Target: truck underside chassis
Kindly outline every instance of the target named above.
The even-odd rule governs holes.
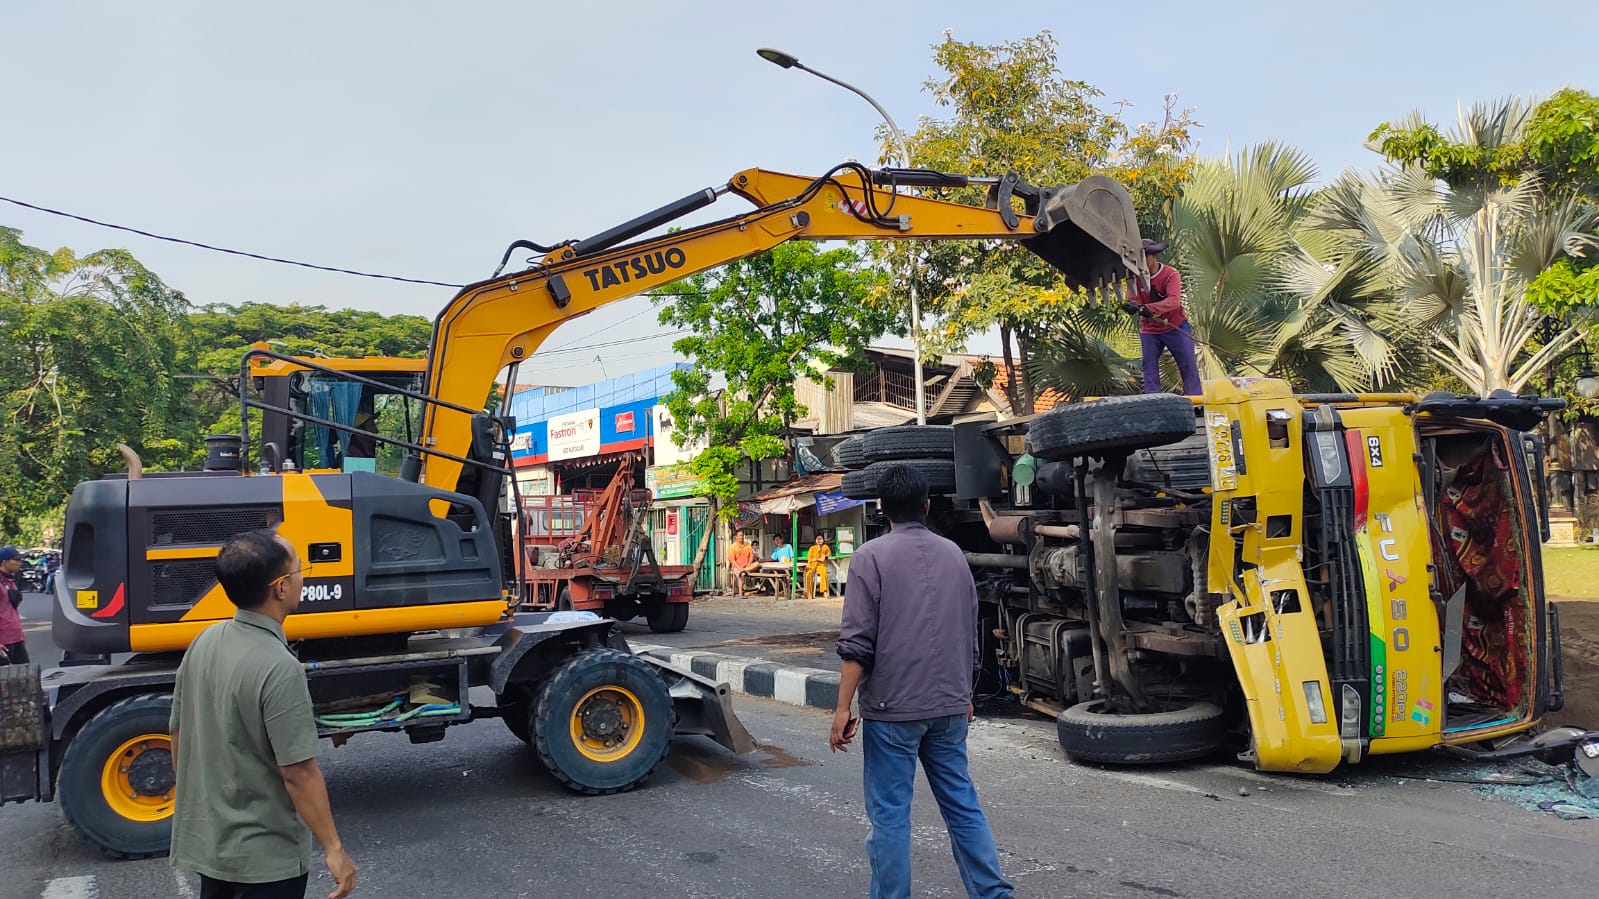
[[[987,540],[994,552],[967,553],[977,575],[985,622],[998,670],[985,687],[1012,691],[1023,703],[1054,716],[1062,746],[1077,759],[1114,763],[1161,763],[1213,755],[1226,742],[1229,668],[1205,584],[1208,463],[1203,435],[1195,435],[1195,408],[1184,397],[1127,397],[1069,408],[1063,415],[1034,419],[1026,433],[1026,449],[1040,466],[1021,475],[1029,505],[997,512],[985,501],[971,540]]]
[[[707,736],[737,754],[753,751],[754,743],[733,713],[727,686],[647,657],[632,655],[611,622],[591,616],[523,614],[514,623],[471,636],[416,635],[399,650],[352,642],[301,645],[320,733],[339,745],[359,732],[404,732],[414,744],[441,740],[448,727],[483,718],[499,718],[555,778],[574,791],[592,795],[627,791],[645,782],[664,757],[674,736]],[[0,667],[0,802],[58,799],[69,823],[89,841],[115,857],[141,857],[166,852],[174,794],[167,716],[178,656],[135,657],[124,664],[53,669],[41,678],[37,667]],[[473,705],[474,688],[493,704]]]

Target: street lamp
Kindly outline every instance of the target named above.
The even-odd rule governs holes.
[[[853,92],[870,103],[886,123],[901,166],[910,167],[910,155],[906,138],[885,108],[863,90],[846,82],[801,64],[798,58],[789,53],[771,48],[759,48],[756,55],[784,69],[798,69]],[[911,271],[907,273],[907,280],[911,319],[911,338],[913,346],[913,367],[916,419],[918,425],[926,425],[926,404],[921,353],[921,324],[918,292],[915,280],[915,258],[913,254]]]

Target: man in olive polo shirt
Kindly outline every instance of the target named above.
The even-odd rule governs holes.
[[[174,686],[170,726],[177,787],[170,856],[173,867],[200,873],[202,899],[302,899],[308,885],[310,845],[307,824],[325,851],[327,867],[337,886],[329,899],[347,896],[355,887],[356,867],[340,843],[317,758],[318,740],[307,682],[300,663],[288,648],[281,623],[299,604],[305,568],[289,541],[269,529],[234,536],[220,551],[215,564],[218,581],[238,609],[233,619],[202,631],[184,655]]]

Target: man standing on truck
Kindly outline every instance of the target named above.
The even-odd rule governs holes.
[[[1140,332],[1144,393],[1163,393],[1158,363],[1163,350],[1170,352],[1181,374],[1184,393],[1191,396],[1202,395],[1202,384],[1197,368],[1192,328],[1183,309],[1180,274],[1173,268],[1160,262],[1158,256],[1168,248],[1168,243],[1145,238],[1142,242],[1151,279],[1142,287],[1137,279],[1129,282],[1127,299],[1122,305],[1127,312],[1140,316]]]
[[[347,896],[355,887],[356,867],[339,840],[317,758],[319,743],[306,676],[284,639],[283,620],[298,607],[306,569],[288,540],[268,529],[240,533],[223,546],[214,564],[219,583],[237,609],[233,619],[207,628],[190,645],[178,670],[173,691],[170,729],[176,784],[170,857],[173,867],[200,873],[202,899],[274,899],[305,896],[309,876],[309,827],[325,851],[327,868],[337,884],[329,899]]]
[[[928,485],[922,473],[906,465],[890,465],[879,478],[879,502],[892,531],[863,544],[852,558],[837,649],[842,661],[838,700],[829,738],[832,751],[847,751],[857,721],[849,712],[858,687],[864,732],[863,784],[870,828],[866,843],[872,870],[870,894],[875,899],[911,896],[911,805],[918,757],[942,814],[962,881],[970,897],[1010,897],[1014,887],[1003,877],[994,839],[969,775],[966,742],[972,707],[973,674],[979,662],[977,596],[972,574],[960,547],[927,529]]]

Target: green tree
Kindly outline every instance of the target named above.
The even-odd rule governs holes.
[[[24,244],[19,230],[0,227],[0,331],[7,335],[5,352],[0,354],[0,532],[37,540],[44,523],[55,519],[77,482],[123,467],[115,444],[128,443],[154,468],[179,466],[188,454],[188,440],[197,430],[196,412],[188,400],[189,385],[172,376],[193,366],[186,300],[124,250],[103,250],[80,256],[67,249],[50,252]]]
[[[1311,226],[1316,170],[1298,150],[1269,143],[1242,151],[1234,157],[1196,163],[1174,208],[1175,244],[1171,263],[1182,272],[1185,309],[1194,330],[1202,374],[1213,379],[1239,374],[1280,376],[1306,391],[1367,390],[1392,383],[1402,373],[1403,352],[1369,320],[1387,314],[1387,296],[1356,266],[1345,267],[1323,233]],[[1138,323],[1113,307],[1083,307],[1051,324],[1033,369],[1039,383],[1070,396],[1138,391]],[[1166,381],[1175,382],[1175,370],[1166,372]]]
[[[665,401],[677,428],[686,438],[705,441],[707,446],[691,463],[726,518],[735,514],[740,470],[749,462],[772,458],[785,452],[787,428],[806,411],[795,398],[795,383],[804,378],[826,380],[825,371],[857,363],[865,347],[888,328],[894,312],[879,301],[880,276],[863,266],[858,253],[847,246],[824,252],[809,242],[789,242],[764,253],[676,283],[671,297],[657,297],[660,323],[688,332],[672,346],[692,363],[692,368],[673,372],[675,390]]]
[[[1583,271],[1599,245],[1592,233],[1595,211],[1581,199],[1584,184],[1591,183],[1595,126],[1589,96],[1567,90],[1536,106],[1513,99],[1463,109],[1455,127],[1447,133],[1416,115],[1373,131],[1372,145],[1401,168],[1376,182],[1349,182],[1345,202],[1331,207],[1324,224],[1385,278],[1413,327],[1429,336],[1428,351],[1433,360],[1473,390],[1485,394],[1495,389],[1519,390],[1582,339],[1599,309],[1599,298],[1583,295],[1592,278]]]
[[[924,84],[948,118],[925,118],[909,140],[915,165],[963,174],[996,175],[1013,170],[1037,186],[1068,185],[1094,173],[1109,174],[1129,186],[1144,234],[1163,235],[1170,231],[1169,207],[1190,171],[1194,121],[1167,96],[1160,122],[1128,125],[1126,103],[1109,112],[1099,106],[1102,93],[1086,82],[1066,78],[1060,71],[1057,40],[1047,30],[1031,37],[993,45],[959,42],[948,33],[934,48],[934,60],[943,73]],[[1032,409],[1031,360],[1049,327],[1086,301],[1062,289],[1059,274],[1015,242],[943,242],[914,249],[922,255],[917,286],[936,322],[927,332],[926,350],[956,349],[974,335],[998,327],[1006,368],[1019,375],[1005,381],[1011,408],[1024,413]],[[911,248],[886,245],[877,251],[898,272]],[[973,189],[963,200],[981,203],[980,189]]]

